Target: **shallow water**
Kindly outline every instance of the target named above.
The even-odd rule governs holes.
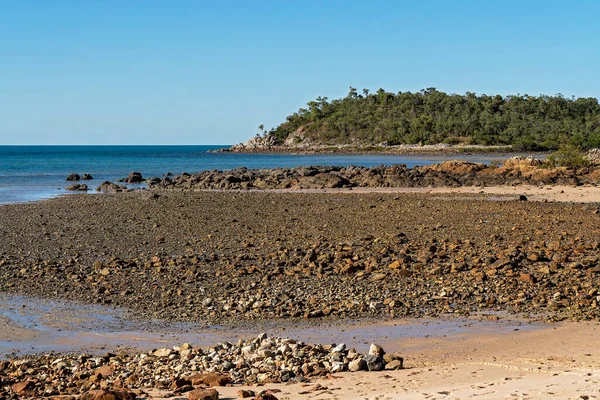
[[[0,341],[0,358],[16,355],[32,354],[53,351],[61,352],[80,351],[99,353],[128,348],[134,348],[143,351],[155,348],[169,347],[187,342],[195,346],[206,347],[221,341],[235,342],[239,339],[250,339],[265,331],[271,335],[289,337],[312,343],[342,343],[366,352],[370,343],[377,342],[384,346],[387,351],[398,351],[407,349],[402,340],[446,337],[460,339],[468,335],[538,329],[541,325],[532,324],[515,318],[503,318],[498,321],[492,321],[485,318],[430,318],[397,320],[386,322],[349,321],[341,322],[322,322],[316,327],[313,321],[295,323],[270,322],[254,324],[248,323],[247,327],[231,329],[223,327],[189,323],[174,323],[162,321],[135,321],[126,310],[115,308],[62,301],[37,299],[0,293],[0,318]],[[6,326],[21,328],[25,333],[15,334]]]
[[[489,163],[498,156],[474,156],[465,154],[449,156],[349,155],[327,155],[255,154],[210,153],[206,151],[226,146],[0,146],[0,204],[23,202],[58,196],[65,193],[64,188],[72,183],[64,179],[71,173],[89,173],[95,178],[90,181],[80,181],[93,189],[106,180],[113,181],[125,177],[132,171],[140,171],[144,177],[164,176],[168,172],[179,174],[183,172],[196,173],[205,170],[224,170],[241,167],[254,168],[294,167],[303,165],[368,166],[405,164],[409,167],[442,162],[451,159],[462,159],[477,162]]]

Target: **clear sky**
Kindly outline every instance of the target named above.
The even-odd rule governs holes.
[[[430,86],[446,92],[463,93],[554,95],[600,97],[600,1],[536,1],[532,0],[474,1],[311,1],[95,0],[5,0],[0,7],[0,144],[233,144],[252,137],[261,123],[270,128],[285,120],[286,116],[320,95],[330,99],[346,96],[349,86],[392,91],[416,91]]]

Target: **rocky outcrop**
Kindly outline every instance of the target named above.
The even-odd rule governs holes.
[[[81,179],[80,175],[76,173],[71,173],[73,174],[69,174],[66,178],[66,181],[79,181]]]
[[[84,173],[81,179],[84,180],[92,180],[94,179],[92,175],[87,173]]]
[[[191,190],[214,189],[226,190],[267,189],[317,189],[363,187],[428,187],[489,186],[531,184],[545,184],[579,185],[589,183],[593,184],[598,183],[598,174],[595,168],[570,169],[564,168],[544,168],[542,161],[534,158],[513,157],[507,160],[499,167],[464,161],[449,161],[439,164],[410,168],[403,165],[381,166],[369,168],[352,166],[346,167],[301,167],[252,170],[245,167],[226,171],[206,171],[196,174],[185,174],[160,180],[155,178],[149,183],[149,187],[155,189],[176,189]]]
[[[222,149],[221,151],[228,152],[251,152],[265,150],[267,151],[273,148],[277,144],[275,138],[272,136],[257,136],[250,139],[244,143],[240,143],[232,146],[226,149]]]

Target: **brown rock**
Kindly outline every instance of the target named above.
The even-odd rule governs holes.
[[[273,393],[271,390],[267,390],[262,392],[261,392],[253,398],[255,399],[253,400],[278,400],[278,399]]]
[[[535,283],[535,279],[532,275],[527,273],[524,273],[520,275],[520,279],[522,282],[531,284]]]
[[[17,383],[12,386],[12,391],[15,393],[20,394],[29,390],[33,389],[35,386],[35,382],[29,379],[22,382]]]
[[[107,377],[111,376],[114,372],[114,369],[109,365],[105,365],[103,366],[98,368],[94,371],[94,375],[101,375],[101,377]]]
[[[209,372],[210,373],[198,374],[193,375],[189,379],[194,387],[202,384],[212,386],[210,387],[219,386],[224,386],[230,383],[230,379],[228,375],[219,373]]]
[[[218,400],[219,398],[219,393],[214,389],[209,389],[207,390],[203,389],[197,389],[190,391],[188,394],[188,399],[191,400]]]
[[[117,390],[102,389],[98,390],[91,390],[83,394],[79,398],[79,400],[135,400],[136,396],[135,394],[127,390]]]
[[[254,391],[250,390],[239,390],[237,393],[240,398],[246,398],[255,397],[256,395],[256,393]]]

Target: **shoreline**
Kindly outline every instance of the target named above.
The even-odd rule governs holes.
[[[275,146],[253,147],[238,144],[218,149],[212,149],[207,151],[211,153],[238,154],[271,154],[294,155],[384,155],[413,156],[417,157],[422,156],[458,156],[462,155],[483,156],[496,156],[506,158],[517,156],[527,156],[544,157],[551,153],[550,151],[527,151],[515,150],[508,146],[482,146],[426,145],[422,146],[416,145],[382,146],[359,146],[341,145],[305,147]]]

